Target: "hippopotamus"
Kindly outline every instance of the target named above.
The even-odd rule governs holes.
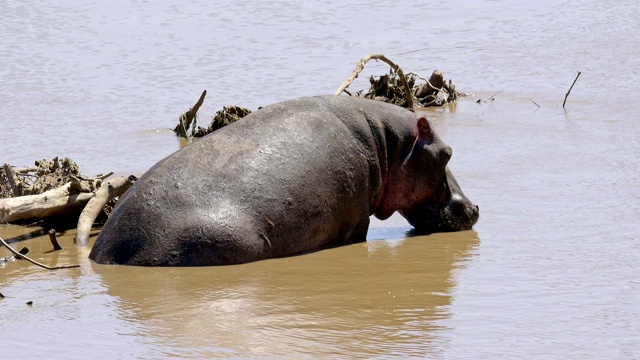
[[[401,107],[373,100],[343,96],[319,96],[290,100],[266,106],[240,120],[214,132],[163,159],[151,168],[121,197],[98,237],[89,257],[97,263],[148,266],[193,266],[230,265],[302,254],[333,247],[365,241],[371,215],[384,220],[398,210],[417,229],[427,231],[448,231],[470,229],[478,218],[478,208],[466,198],[447,167],[453,151],[438,136],[427,119]]]

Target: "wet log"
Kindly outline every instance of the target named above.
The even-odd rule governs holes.
[[[106,204],[113,199],[122,195],[125,191],[129,189],[137,179],[134,175],[127,177],[122,176],[110,180],[103,184],[95,193],[84,208],[79,218],[77,228],[77,233],[75,241],[78,246],[83,246],[87,245],[91,229],[94,222]]]
[[[93,196],[93,192],[78,192],[77,189],[84,187],[75,183],[70,182],[62,186],[37,195],[28,195],[19,197],[0,199],[0,223],[7,223],[19,220],[35,218],[42,219],[47,217],[81,210],[85,205]]]

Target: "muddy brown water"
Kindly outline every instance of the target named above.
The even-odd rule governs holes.
[[[250,2],[145,2],[129,1],[68,3],[44,1],[5,2],[1,4],[0,71],[0,162],[21,165],[58,155],[73,157],[87,176],[103,172],[140,173],[180,146],[168,130],[205,88],[210,93],[200,111],[203,124],[223,105],[234,104],[251,108],[299,96],[332,93],[353,69],[357,60],[369,53],[384,53],[405,69],[427,75],[437,67],[462,90],[474,94],[456,104],[427,111],[441,137],[455,149],[451,166],[466,194],[480,206],[481,216],[473,231],[413,237],[406,222],[397,215],[386,221],[373,220],[367,242],[302,256],[222,268],[153,269],[95,265],[86,258],[90,249],[75,249],[72,230],[58,236],[65,250],[53,253],[46,235],[14,244],[29,247],[31,256],[47,264],[80,264],[79,268],[49,272],[19,260],[0,264],[0,345],[2,358],[181,358],[406,358],[465,359],[491,358],[628,359],[640,357],[640,239],[637,226],[640,213],[639,141],[640,119],[636,96],[640,91],[640,6],[637,2],[545,1],[528,3],[516,1],[443,1],[423,6],[415,2]],[[382,64],[371,64],[353,87],[365,88],[367,75],[388,71]],[[7,239],[34,230],[0,225],[0,236]],[[583,71],[563,110],[561,103],[578,70]]]

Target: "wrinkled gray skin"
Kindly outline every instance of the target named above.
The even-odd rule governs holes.
[[[451,190],[459,191],[447,177],[446,165],[451,155],[451,149],[441,141],[424,118],[416,119],[415,114],[399,107],[371,100],[351,97],[330,96],[297,99],[267,106],[165,158],[150,169],[122,196],[91,251],[90,258],[99,263],[150,266],[196,266],[237,264],[310,252],[325,248],[366,241],[370,214],[384,220],[399,210],[415,225],[437,223],[454,230],[469,229],[478,217],[464,213],[475,207],[465,198],[465,206],[446,208],[456,196]],[[438,208],[437,216],[416,206],[421,203],[427,209]]]

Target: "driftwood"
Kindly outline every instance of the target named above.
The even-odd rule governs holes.
[[[43,264],[30,258],[23,254],[22,254],[11,247],[5,240],[0,237],[0,243],[4,246],[18,259],[23,259],[28,261],[36,265],[49,270],[53,270],[69,268],[76,268],[81,265],[67,265],[51,267]]]
[[[208,91],[204,90],[199,99],[193,107],[184,113],[180,116],[179,123],[173,130],[176,134],[180,137],[190,138],[188,130],[191,127],[193,127],[192,133],[195,128],[196,124],[195,120],[198,111],[203,102],[207,92]],[[192,125],[193,121],[193,126]]]
[[[339,95],[344,92],[351,96],[350,92],[346,90],[359,75],[368,61],[373,60],[380,60],[391,66],[390,74],[370,78],[371,87],[368,93],[362,95],[362,90],[355,93],[354,95],[401,106],[413,110],[420,107],[441,106],[447,103],[456,101],[459,96],[465,96],[465,94],[457,92],[451,80],[445,81],[442,72],[435,70],[428,80],[415,73],[409,73],[405,76],[404,72],[399,66],[382,54],[372,54],[365,57],[358,62],[354,71],[334,94]],[[191,119],[195,119],[196,113],[203,101],[205,91],[196,105],[181,116],[178,124],[173,130],[180,137],[188,139],[204,136],[218,129],[238,120],[252,112],[248,109],[233,105],[224,106],[222,110],[217,112],[208,128],[198,127],[195,120],[192,124]],[[417,78],[423,80],[424,84],[414,86]]]
[[[15,176],[15,171],[10,165],[6,164],[4,164],[3,168],[9,185],[13,192],[13,196],[18,196],[22,195],[22,191],[21,188],[17,182]]]
[[[407,106],[411,111],[414,107],[414,102],[412,90],[408,83],[406,78],[401,68],[396,64],[390,60],[385,56],[381,54],[371,54],[360,60],[356,65],[356,67],[352,73],[335,92],[335,95],[339,95],[348,88],[349,85],[358,77],[359,73],[363,70],[366,63],[371,60],[380,60],[386,63],[397,73],[401,80],[405,90],[405,95],[407,103]]]
[[[93,223],[107,203],[117,197],[121,196],[127,190],[128,190],[137,179],[134,175],[127,177],[122,176],[110,180],[103,184],[95,193],[83,209],[78,221],[76,238],[75,243],[79,246],[87,246],[90,233]]]
[[[0,199],[0,223],[7,223],[19,220],[32,218],[41,219],[51,216],[65,213],[71,211],[79,211],[89,200],[93,195],[91,192],[79,193],[73,190],[74,185],[70,182],[63,186],[37,195],[28,195],[19,197]]]
[[[208,128],[199,127],[191,133],[193,137],[202,137],[212,132],[239,120],[252,112],[249,109],[233,105],[228,106],[223,106],[223,109],[219,111],[214,115],[212,120]]]

